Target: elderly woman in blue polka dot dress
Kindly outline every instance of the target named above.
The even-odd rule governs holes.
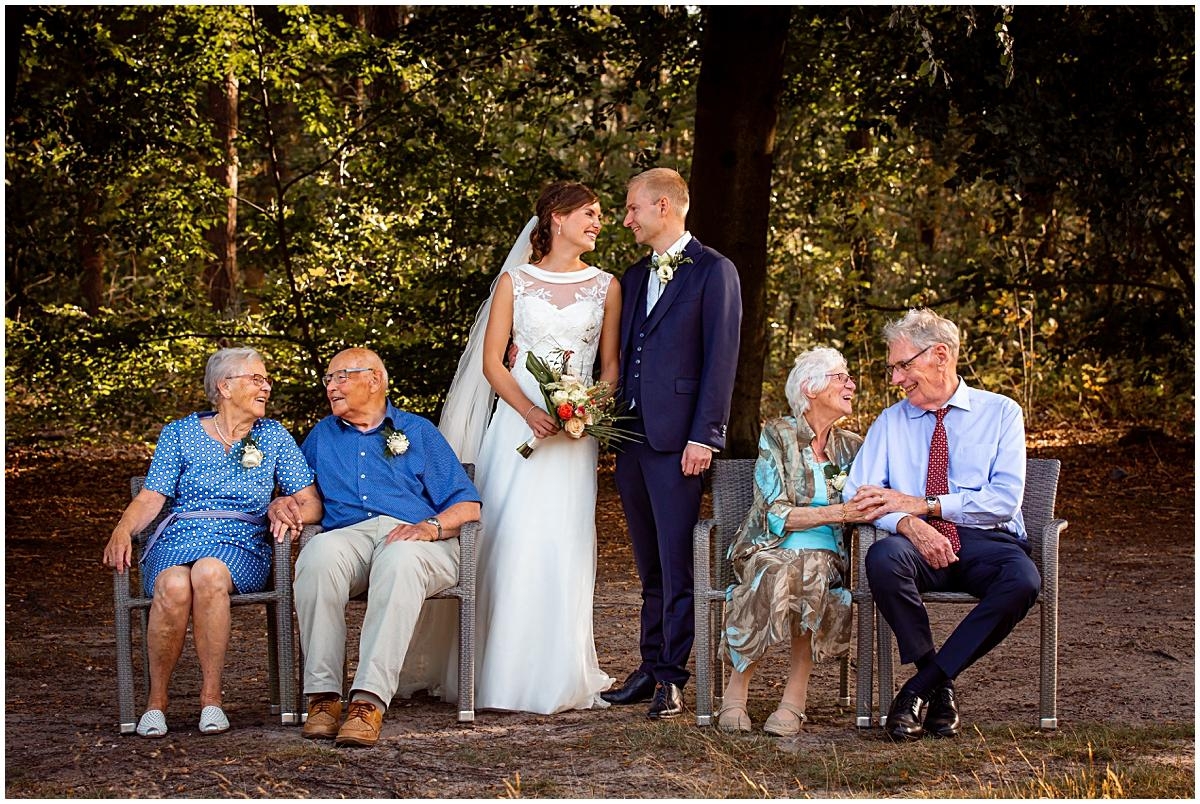
[[[230,632],[230,592],[247,593],[265,589],[273,555],[265,512],[276,484],[287,495],[315,496],[314,476],[292,436],[278,422],[263,417],[272,386],[261,357],[253,349],[233,348],[220,350],[207,361],[204,387],[215,411],[198,413],[166,424],[161,433],[143,489],[125,510],[105,549],[103,562],[123,573],[131,564],[131,537],[153,522],[168,498],[174,498],[173,513],[146,546],[141,559],[141,576],[146,594],[153,597],[148,626],[150,685],[147,710],[138,722],[137,733],[144,737],[161,737],[167,733],[168,682],[182,652],[190,616],[202,677],[199,730],[205,734],[221,733],[230,727],[222,708],[222,673]],[[287,538],[287,528],[276,527],[274,538]]]

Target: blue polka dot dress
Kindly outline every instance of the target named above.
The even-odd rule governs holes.
[[[277,483],[283,494],[292,494],[312,484],[315,477],[290,433],[277,421],[259,418],[252,427],[251,436],[264,455],[260,465],[250,468],[242,466],[243,445],[237,441],[229,452],[201,427],[201,419],[215,415],[209,411],[174,421],[163,427],[144,486],[173,499],[176,513],[221,510],[264,516]],[[166,568],[189,564],[206,557],[216,557],[228,567],[238,594],[263,590],[269,575],[273,551],[268,527],[232,519],[193,518],[176,521],[161,534],[143,560],[141,569],[145,596],[152,596],[156,576]]]

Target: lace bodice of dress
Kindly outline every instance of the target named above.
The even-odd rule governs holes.
[[[513,283],[513,337],[519,351],[514,366],[514,373],[524,373],[526,353],[530,351],[556,365],[559,350],[572,352],[569,369],[589,383],[593,380],[592,369],[596,359],[602,326],[605,301],[612,275],[594,268],[564,273],[549,272],[526,264],[508,270]]]

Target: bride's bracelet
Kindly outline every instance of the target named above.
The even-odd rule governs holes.
[[[523,419],[528,423],[527,417],[530,412],[537,408],[536,402],[530,406],[524,414]]]

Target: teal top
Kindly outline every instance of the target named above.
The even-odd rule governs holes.
[[[838,553],[837,533],[832,525],[822,525],[804,530],[786,532],[779,547],[796,551],[805,550],[826,550]],[[810,503],[812,507],[825,507],[829,505],[828,492],[825,479],[824,468],[829,462],[818,462],[809,456],[808,461],[810,469],[814,472],[813,497]],[[783,533],[784,520],[776,516],[772,513],[768,513],[768,522],[771,532]]]

